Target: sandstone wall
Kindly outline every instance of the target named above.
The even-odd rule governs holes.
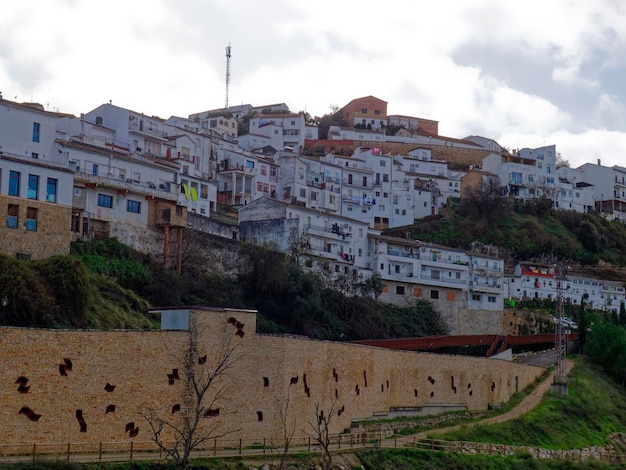
[[[315,403],[327,414],[333,404],[342,412],[332,420],[331,432],[337,433],[349,427],[353,420],[372,417],[376,413],[389,411],[393,407],[423,407],[459,404],[470,410],[485,410],[489,404],[505,403],[513,394],[533,381],[544,369],[498,360],[395,351],[351,344],[255,334],[255,311],[195,308],[191,315],[198,320],[200,338],[198,356],[207,355],[207,364],[213,364],[225,341],[234,341],[239,359],[213,390],[224,388],[224,393],[213,407],[220,407],[219,416],[203,419],[202,427],[218,424],[221,429],[233,431],[229,438],[269,438],[281,435],[280,409],[299,437],[316,421]],[[190,337],[188,331],[58,331],[2,327],[0,331],[0,347],[3,352],[0,368],[0,430],[0,444],[69,442],[80,443],[149,441],[150,435],[144,413],[149,408],[173,420],[179,415],[171,412],[174,405],[183,403],[184,380],[170,380],[174,368],[181,370],[180,360]],[[238,329],[228,321],[231,317],[243,324],[241,337],[237,335]],[[135,437],[127,430],[129,424],[138,431]],[[82,432],[79,414],[84,422]]]

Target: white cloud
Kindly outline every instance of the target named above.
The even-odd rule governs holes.
[[[440,132],[456,137],[474,134],[489,135],[508,147],[536,146],[553,143],[571,153],[570,160],[603,157],[603,161],[620,161],[608,143],[612,141],[621,149],[623,133],[605,131],[602,123],[626,123],[625,93],[623,86],[609,88],[612,71],[626,68],[626,14],[620,3],[607,0],[502,2],[494,0],[444,0],[426,4],[409,0],[397,0],[392,7],[368,0],[358,3],[321,0],[314,4],[275,0],[257,1],[147,0],[95,2],[87,0],[21,0],[3,11],[0,21],[0,87],[6,98],[37,102],[77,115],[110,100],[121,106],[162,117],[186,114],[223,106],[225,97],[225,45],[232,43],[230,104],[286,102],[294,112],[305,109],[315,116],[327,113],[331,104],[342,106],[355,97],[373,95],[388,101],[390,113],[415,115],[440,121]],[[495,77],[478,62],[461,66],[450,57],[469,45],[479,48],[488,61],[490,51],[498,51],[503,75]],[[513,84],[518,72],[511,65],[519,62],[539,64],[549,71],[525,90]],[[564,103],[578,104],[565,109]]]

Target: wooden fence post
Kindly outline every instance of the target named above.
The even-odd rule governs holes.
[[[133,441],[131,441],[130,444],[130,461],[134,460],[133,459]]]
[[[70,444],[68,441],[67,448],[67,460],[69,463],[70,457]]]

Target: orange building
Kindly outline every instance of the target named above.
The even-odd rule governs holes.
[[[340,110],[349,125],[355,127],[378,129],[387,125],[387,102],[370,95],[370,96],[355,99],[351,101]]]

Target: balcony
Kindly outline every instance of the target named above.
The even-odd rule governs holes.
[[[366,197],[366,198],[355,196],[348,195],[344,194],[341,199],[345,202],[368,206],[374,205],[376,204],[376,200],[372,198]]]
[[[402,250],[390,248],[388,246],[387,251],[387,255],[390,256],[396,257],[416,259],[420,259],[419,253],[417,248],[415,249],[406,249]]]
[[[140,120],[134,119],[136,120],[129,121],[129,125],[128,130],[133,133],[139,133],[150,136],[159,138],[164,141],[167,141],[163,137],[163,133],[161,129],[157,125],[153,125],[147,124]]]
[[[322,183],[315,181],[311,180],[307,180],[306,185],[317,189],[326,189],[326,183]]]
[[[444,277],[441,276],[437,277],[433,277],[429,275],[423,273],[420,277],[421,283],[443,287],[448,286],[452,286],[458,288],[467,285],[466,279],[460,279]]]
[[[374,186],[372,181],[369,178],[365,183],[362,179],[356,178],[351,179],[349,178],[345,178],[344,177],[343,182],[344,185],[356,187],[369,189],[373,189]]]
[[[350,238],[352,234],[347,228],[342,225],[338,224],[333,224],[333,225],[324,227],[324,226],[309,225],[305,227],[305,233],[312,235],[336,239],[343,239]]]
[[[495,283],[484,281],[470,281],[469,284],[470,290],[476,292],[490,293],[494,294],[498,294],[502,293],[501,284],[499,283]]]
[[[223,173],[230,172],[234,172],[250,176],[256,175],[256,169],[253,167],[245,167],[240,164],[231,165],[227,160],[223,160],[221,164],[218,168],[218,172]]]
[[[128,178],[126,179],[118,177],[108,177],[90,174],[78,170],[75,174],[75,181],[84,183],[95,186],[101,186],[114,189],[120,191],[131,192],[133,193],[171,201],[177,201],[178,197],[178,192],[171,192],[172,185],[165,183],[157,184],[149,181],[145,182],[135,180]]]

